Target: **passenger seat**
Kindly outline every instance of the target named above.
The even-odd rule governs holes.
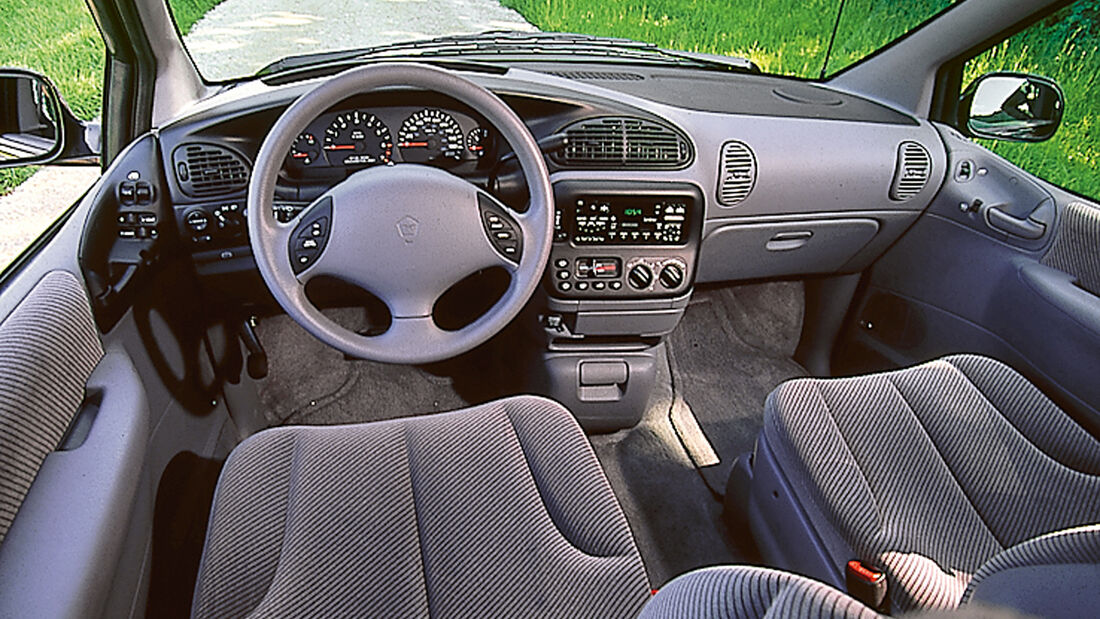
[[[975,599],[1046,616],[1083,616],[1100,607],[1100,443],[1022,376],[997,360],[971,355],[955,355],[902,370],[852,378],[791,380],[777,388],[766,400],[764,426],[751,459],[742,457],[731,476],[726,509],[745,510],[762,554],[769,564],[808,575],[845,590],[850,570],[863,566],[882,571],[893,610],[951,609]]]

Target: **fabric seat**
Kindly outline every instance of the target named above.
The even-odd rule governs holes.
[[[903,370],[855,378],[795,380],[781,385],[766,399],[764,427],[749,472],[747,508],[753,532],[768,563],[816,577],[843,589],[845,562],[854,558],[880,565],[887,572],[894,609],[953,608],[973,597],[981,598],[981,584],[999,580],[988,576],[1032,565],[1032,575],[1018,574],[1005,590],[1024,590],[1035,575],[1059,573],[1073,587],[1074,566],[1089,566],[1084,585],[1094,584],[1100,557],[1100,528],[1089,525],[1100,522],[1100,444],[1020,374],[995,359],[960,354]],[[1045,601],[1054,602],[1058,593],[1052,586]]]
[[[363,617],[635,617],[651,594],[646,574],[626,520],[588,442],[569,412],[553,401],[520,396],[456,412],[350,426],[277,428],[256,434],[237,447],[228,459],[217,488],[192,608],[194,617],[358,616]]]
[[[820,582],[783,571],[751,566],[721,566],[701,569],[678,577],[663,587],[644,609],[639,619],[763,619],[767,617],[811,617],[817,619],[879,619],[883,616],[836,589]]]

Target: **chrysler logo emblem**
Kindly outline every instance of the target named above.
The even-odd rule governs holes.
[[[419,228],[419,221],[410,216],[405,216],[396,223],[396,226],[399,234],[406,243],[412,243],[417,235]]]

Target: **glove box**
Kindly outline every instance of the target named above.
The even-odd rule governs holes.
[[[705,233],[699,257],[698,281],[720,281],[771,278],[796,275],[827,274],[859,269],[847,268],[879,232],[879,222],[869,218],[838,218],[836,219],[759,223],[716,223]]]

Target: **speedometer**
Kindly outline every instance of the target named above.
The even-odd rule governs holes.
[[[404,161],[413,162],[425,162],[442,159],[457,161],[461,159],[465,146],[465,138],[457,122],[449,113],[436,109],[423,109],[409,116],[402,125],[398,134],[398,144]]]
[[[331,165],[372,165],[391,162],[393,143],[389,129],[375,115],[359,110],[340,113],[325,130],[324,149]]]

